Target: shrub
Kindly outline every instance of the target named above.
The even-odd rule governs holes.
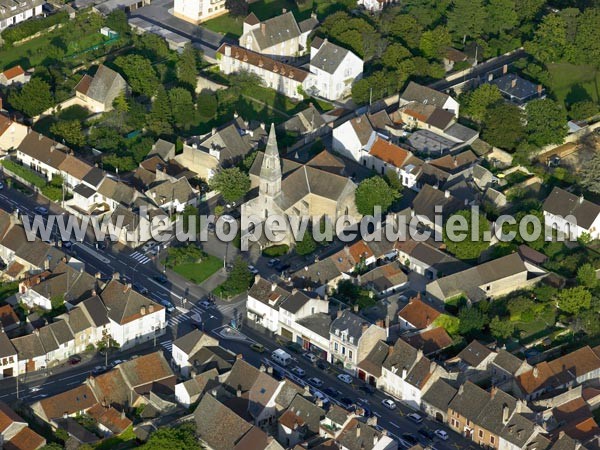
[[[279,244],[281,245],[276,245],[268,247],[263,250],[263,254],[264,256],[273,257],[277,257],[282,256],[288,253],[289,249],[289,246],[285,244]]]
[[[46,180],[29,169],[9,159],[5,159],[0,162],[6,169],[18,176],[22,178],[34,186],[40,188],[40,189],[46,186]]]
[[[44,18],[35,19],[31,19],[9,28],[5,30],[1,33],[2,38],[8,45],[33,35],[43,30],[58,24],[66,22],[70,19],[66,12],[60,12]]]

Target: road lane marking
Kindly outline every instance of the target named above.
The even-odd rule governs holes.
[[[389,422],[389,424],[399,429],[400,429],[400,426],[392,422]]]

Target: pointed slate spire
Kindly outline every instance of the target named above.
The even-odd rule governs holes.
[[[270,130],[263,160],[260,173],[260,193],[267,195],[274,196],[278,194],[281,188],[281,166],[274,124],[271,124]]]

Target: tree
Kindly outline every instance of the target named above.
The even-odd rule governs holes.
[[[169,97],[170,105],[174,122],[177,128],[188,130],[196,121],[196,111],[194,107],[192,96],[188,90],[183,88],[178,87],[169,90]]]
[[[114,62],[117,67],[121,69],[131,88],[135,93],[151,97],[156,93],[160,82],[156,72],[149,59],[139,55],[131,54],[117,57]]]
[[[580,285],[588,288],[593,289],[598,283],[596,275],[596,271],[590,263],[586,263],[579,267],[577,271],[577,280]]]
[[[423,28],[414,17],[408,14],[397,14],[388,26],[388,33],[395,38],[400,40],[406,46],[412,49],[418,48],[421,35],[423,31]]]
[[[122,113],[126,113],[130,111],[130,107],[129,103],[125,94],[119,94],[115,99],[113,102],[113,106],[115,110]]]
[[[502,100],[502,95],[498,87],[492,84],[485,83],[473,91],[467,93],[464,97],[461,109],[462,114],[472,119],[477,122],[483,122],[489,108]]]
[[[57,294],[59,295],[52,296],[50,300],[52,310],[59,310],[63,308],[65,303],[64,294]]]
[[[578,175],[579,180],[581,185],[592,192],[600,193],[600,177],[597,176],[600,172],[600,154],[596,153],[594,157],[585,165],[581,169]]]
[[[437,327],[442,327],[449,335],[454,336],[459,335],[459,326],[460,322],[458,318],[454,316],[446,314],[440,314],[434,321],[433,325]]]
[[[29,82],[23,85],[20,89],[10,92],[8,100],[12,107],[30,117],[37,116],[54,105],[54,99],[49,85],[40,78],[33,76]]]
[[[482,136],[485,141],[494,146],[507,150],[514,150],[525,137],[525,133],[523,111],[517,106],[511,103],[505,102],[499,102],[488,109],[484,119]]]
[[[400,193],[392,188],[380,177],[376,176],[365,180],[360,183],[355,192],[355,202],[359,213],[363,215],[374,215],[375,207],[379,206],[381,209],[381,213],[387,212],[393,202],[400,197]]]
[[[193,91],[195,91],[197,83],[197,65],[198,63],[197,52],[191,43],[186,44],[182,53],[178,57],[176,65],[176,72],[178,81]]]
[[[439,59],[443,57],[446,50],[451,44],[451,37],[447,29],[447,28],[439,26],[432,30],[424,32],[421,36],[419,47],[424,56],[430,59]]]
[[[486,12],[482,0],[453,0],[451,8],[447,14],[447,25],[451,33],[465,41],[467,37],[479,37],[482,31],[486,16]]]
[[[79,120],[71,120],[67,121],[60,121],[51,125],[50,132],[60,139],[64,139],[69,145],[79,147],[83,146],[85,143],[85,136],[82,130],[81,123]]]
[[[492,335],[497,339],[507,339],[513,335],[515,328],[514,323],[509,320],[503,319],[496,315],[491,321],[489,325],[490,331]]]
[[[197,221],[198,215],[198,208],[192,205],[187,205],[184,209],[182,213],[182,224],[183,232],[186,233],[189,231],[192,223],[191,217],[195,217],[196,222],[195,223],[197,229],[199,226],[199,222]],[[196,232],[199,230],[195,230]]]
[[[404,187],[397,173],[391,170],[390,170],[384,175],[385,180],[390,187],[391,188],[395,191],[397,192],[401,192],[402,191]]]
[[[197,101],[197,106],[198,112],[203,119],[208,120],[212,119],[216,115],[218,105],[216,96],[212,94],[203,93],[198,96]]]
[[[139,448],[142,450],[199,450],[202,448],[197,440],[194,422],[187,422],[176,427],[161,427],[151,434],[147,442]]]
[[[385,66],[394,69],[400,69],[402,61],[412,57],[411,52],[401,44],[397,43],[393,43],[387,47],[382,56],[382,61]]]
[[[544,63],[556,62],[562,59],[564,55],[569,52],[568,48],[566,24],[565,20],[561,15],[555,14],[547,14],[543,19],[541,23],[535,31],[533,39],[525,43],[525,48],[528,54],[535,55],[536,59]]]
[[[527,121],[525,129],[529,143],[538,147],[543,147],[550,144],[561,144],[568,133],[567,120],[565,110],[553,100],[548,98],[534,100],[528,103],[525,108]]]
[[[225,7],[229,12],[233,16],[244,17],[248,15],[249,8],[248,7],[248,2],[245,0],[226,0]]]
[[[304,234],[301,240],[296,243],[295,251],[299,255],[308,255],[312,253],[316,250],[317,245],[311,233],[307,230]]]
[[[222,284],[220,288],[222,295],[227,296],[232,296],[237,295],[247,290],[251,285],[254,278],[248,267],[246,261],[241,256],[237,256],[233,263],[231,271],[226,281]]]
[[[597,114],[600,110],[599,106],[594,102],[590,100],[586,100],[577,102],[570,105],[569,112],[569,116],[574,120],[583,120],[588,119],[592,117]]]
[[[460,309],[458,316],[459,322],[459,326],[458,330],[460,335],[465,336],[470,336],[482,332],[486,324],[487,318],[484,313],[475,307],[464,307]]]
[[[592,296],[590,292],[584,286],[578,286],[573,288],[560,290],[557,296],[557,302],[558,308],[567,313],[572,314],[576,314],[581,311],[590,308]]]
[[[465,260],[473,260],[478,258],[482,252],[488,248],[490,244],[489,240],[484,240],[485,231],[489,231],[489,224],[485,216],[480,214],[474,217],[471,210],[461,210],[448,218],[444,227],[443,234],[443,240],[447,250],[458,258]],[[466,231],[456,229],[455,233],[450,229],[457,224],[452,221],[453,216],[462,217],[467,224]],[[478,226],[476,233],[476,239],[473,241],[473,228],[474,224]],[[460,233],[465,236],[464,240],[460,241],[454,238],[461,238]],[[475,219],[479,224],[473,223]]]
[[[161,84],[152,104],[151,110],[148,116],[148,129],[157,135],[167,135],[173,132],[172,126],[171,124],[173,120],[169,95],[167,93],[163,86]]]
[[[219,170],[209,182],[211,189],[218,191],[222,194],[224,201],[231,202],[239,200],[244,197],[250,188],[250,180],[249,176],[236,167]]]
[[[523,23],[531,21],[540,11],[545,4],[547,0],[519,0],[516,4],[516,10],[517,14],[520,18]]]
[[[516,27],[519,22],[519,18],[517,14],[515,0],[489,0],[486,9],[486,19],[485,32],[492,34],[499,34],[502,32],[510,30]]]
[[[100,353],[104,353],[105,357],[105,366],[108,366],[108,355],[112,349],[117,349],[121,346],[111,335],[108,330],[102,330],[102,337],[97,343],[97,349]]]
[[[129,31],[129,26],[127,20],[127,16],[123,9],[117,8],[109,13],[106,18],[105,24],[110,28],[118,33],[122,35]]]

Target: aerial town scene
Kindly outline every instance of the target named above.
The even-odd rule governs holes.
[[[404,450],[600,450],[600,0],[0,0],[0,448],[10,450]]]

